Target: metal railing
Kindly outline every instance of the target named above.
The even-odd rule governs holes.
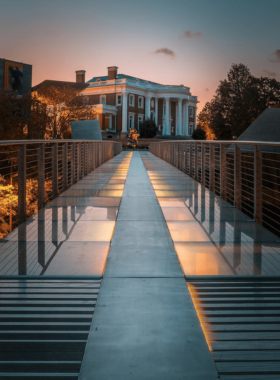
[[[149,148],[150,152],[182,171],[247,215],[251,220],[256,221],[280,237],[280,143],[267,142],[225,141],[171,141],[151,143]]]
[[[0,238],[3,237],[70,187],[98,167],[122,151],[122,146],[119,142],[72,140],[25,140],[23,141],[4,141],[0,142]]]

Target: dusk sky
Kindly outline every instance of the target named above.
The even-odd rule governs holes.
[[[46,79],[75,81],[75,70],[86,69],[86,81],[95,76],[107,75],[107,66],[118,66],[121,73],[165,84],[183,84],[190,87],[193,95],[197,95],[200,102],[198,107],[200,111],[206,101],[211,99],[221,79],[225,79],[232,63],[245,63],[255,76],[270,76],[280,80],[280,0],[193,0],[143,0],[139,1],[117,0],[104,0],[100,1],[88,0],[0,0],[0,58],[33,64],[33,86]]]

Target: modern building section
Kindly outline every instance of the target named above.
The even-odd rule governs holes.
[[[31,91],[32,81],[32,65],[14,61],[3,59],[0,58],[0,91],[4,90],[9,91],[16,91],[20,95],[27,93]]]
[[[146,118],[150,118],[154,120],[159,130],[159,135],[192,135],[193,131],[196,127],[196,111],[198,102],[197,97],[192,95],[189,87],[182,85],[164,85],[123,74],[118,74],[118,67],[112,66],[108,68],[108,76],[94,77],[88,81],[89,86],[79,95],[84,95],[86,104],[92,104],[98,115],[103,135],[110,134],[117,136],[125,137],[130,127],[139,130],[139,124]],[[82,76],[81,71],[77,71],[77,81],[80,81]]]

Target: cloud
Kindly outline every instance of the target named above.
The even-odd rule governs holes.
[[[197,38],[202,37],[202,33],[200,32],[193,33],[192,30],[186,30],[185,32],[184,30],[183,37],[184,38],[189,38],[187,39],[193,38]]]
[[[163,55],[169,56],[174,58],[176,55],[174,51],[168,48],[165,47],[163,48],[158,49],[153,53],[158,54],[165,54]]]
[[[271,62],[274,63],[280,63],[280,49],[276,49],[274,53],[273,54],[273,58],[268,60]]]
[[[263,70],[264,73],[269,77],[275,77],[278,75],[274,72],[269,70]]]

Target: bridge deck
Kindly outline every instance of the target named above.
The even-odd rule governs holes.
[[[24,224],[0,241],[0,304],[0,328],[1,332],[0,353],[0,378],[28,379],[44,375],[45,379],[157,379],[232,379],[273,379],[279,377],[280,341],[279,331],[280,289],[280,245],[277,237],[255,223],[247,220],[246,216],[178,170],[147,152],[123,152],[73,186]]]

